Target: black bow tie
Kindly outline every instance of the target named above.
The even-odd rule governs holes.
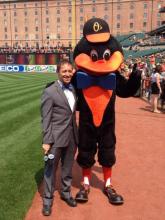
[[[63,91],[65,89],[67,89],[72,91],[73,88],[71,84],[70,83],[68,84],[63,84],[62,87]]]

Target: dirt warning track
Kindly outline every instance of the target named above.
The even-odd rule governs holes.
[[[31,206],[24,220],[43,220],[47,219],[54,220],[104,220],[108,219],[115,220],[165,220],[165,207],[164,205],[165,189],[165,114],[158,114],[150,112],[150,106],[144,101],[138,98],[133,98],[125,99],[117,98],[116,105],[116,131],[117,141],[116,148],[117,162],[113,169],[112,180],[115,189],[124,197],[125,203],[121,206],[114,206],[110,204],[105,196],[102,192],[103,182],[102,169],[97,162],[93,168],[91,186],[91,190],[89,196],[89,202],[85,204],[80,204],[75,208],[68,207],[65,202],[61,200],[58,191],[59,187],[59,181],[57,184],[57,190],[55,193],[54,203],[51,217],[43,217],[41,212],[42,206],[42,199],[40,195],[42,191],[42,184],[39,190],[35,195]],[[81,180],[81,170],[75,161],[73,172],[72,194],[75,195],[79,189]],[[61,175],[59,169],[57,175]]]

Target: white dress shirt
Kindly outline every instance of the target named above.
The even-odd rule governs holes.
[[[70,89],[64,88],[63,90],[66,97],[68,101],[70,107],[73,113],[75,103],[75,99],[73,93]],[[62,82],[58,80],[58,82],[62,88],[63,85]]]

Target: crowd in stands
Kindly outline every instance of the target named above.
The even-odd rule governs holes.
[[[164,34],[157,36],[158,35],[151,36],[146,33],[133,33],[129,34],[120,36],[116,36],[117,40],[119,41],[123,48],[123,49],[131,50],[135,52],[141,50],[146,49],[147,46],[160,46],[164,45],[164,50],[165,48],[165,36]],[[16,43],[15,42],[13,46],[5,45],[1,47],[0,48],[0,54],[4,54],[5,53],[9,54],[16,53],[45,53],[70,52],[72,51],[72,47],[70,44],[67,46],[60,42],[58,42],[56,46],[52,46],[50,42],[48,41],[46,46],[40,46],[37,42],[36,45],[30,46],[27,42],[25,47],[20,44]]]
[[[152,94],[152,87],[154,72],[155,74],[159,68],[160,84],[161,88],[160,93],[157,97],[158,97],[158,102],[157,104],[160,109],[164,110],[165,108],[165,52],[162,52],[164,53],[154,55],[154,54],[148,57],[145,57],[133,59],[132,57],[128,58],[121,66],[121,74],[123,74],[124,75],[126,79],[128,79],[132,71],[133,66],[136,62],[137,64],[137,68],[141,71],[142,79],[141,84],[141,88],[136,95],[136,96],[140,96],[152,103],[153,102],[151,92]]]
[[[140,46],[149,46],[165,44],[165,37],[163,36],[153,36],[151,37],[147,37],[144,39],[140,41]]]
[[[18,45],[16,46],[12,46],[14,47],[8,46],[0,47],[0,54],[7,54],[28,53],[61,53],[59,52],[63,53],[70,52],[72,51],[72,47],[70,46],[67,47],[63,45],[59,45],[54,47],[52,46],[41,46],[43,47],[38,46],[34,47],[36,46],[22,46]]]
[[[148,49],[160,48],[165,50],[165,34],[163,33],[164,34],[150,36],[149,34],[145,33],[137,33],[135,34],[131,34],[122,36],[118,36],[117,38],[123,47],[125,49],[129,51],[133,51],[135,52]]]

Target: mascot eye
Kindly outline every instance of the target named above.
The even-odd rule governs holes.
[[[109,60],[110,58],[110,54],[111,54],[109,49],[106,49],[103,55],[103,57],[105,60]]]
[[[92,61],[97,61],[98,59],[98,54],[96,50],[92,50],[90,54]]]

